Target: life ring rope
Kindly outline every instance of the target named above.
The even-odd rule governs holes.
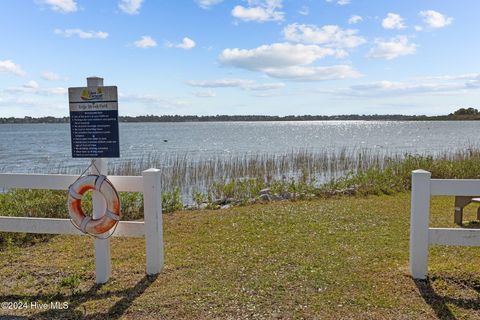
[[[100,191],[100,189],[102,185],[106,178],[106,176],[104,175],[100,175],[96,178],[95,183],[95,189],[96,191]]]
[[[73,198],[77,200],[81,200],[82,196],[82,195],[76,192],[72,189],[69,186],[69,195]]]
[[[85,218],[83,219],[81,224],[80,227],[79,227],[82,232],[86,233],[86,228],[87,224],[91,221],[91,218],[89,216],[85,216]]]

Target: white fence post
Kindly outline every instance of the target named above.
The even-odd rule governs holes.
[[[99,284],[106,283],[109,279],[111,275],[111,264],[110,239],[94,239],[95,261],[96,283]],[[104,215],[106,207],[105,201],[100,193],[96,191],[92,191],[92,198],[93,218],[96,219],[100,218]],[[91,165],[90,174],[107,174],[107,159],[100,158],[95,160],[95,166]],[[95,169],[98,168],[98,171]]]
[[[410,230],[410,271],[413,278],[418,279],[426,279],[428,266],[429,227],[430,192],[430,185],[431,173],[423,170],[414,170],[412,174],[411,207]]]
[[[159,273],[163,267],[164,263],[163,230],[161,191],[161,181],[160,170],[151,168],[142,172],[144,187],[144,215],[145,227],[146,249],[146,274],[151,275]]]
[[[109,239],[102,240],[100,239],[94,239],[95,257],[96,283],[100,284],[108,281],[111,275],[111,262],[110,243]],[[106,204],[101,194],[93,190],[92,197],[93,218],[96,219],[100,218],[105,214]],[[96,165],[91,167],[90,172],[91,174],[108,175],[107,163],[108,165],[107,159],[102,159],[98,158],[91,161]],[[89,77],[87,80],[87,87],[98,87],[103,86],[103,78],[97,77]]]

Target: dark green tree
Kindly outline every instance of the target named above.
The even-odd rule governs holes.
[[[461,108],[457,110],[452,114],[454,115],[478,115],[479,113],[479,111],[475,108],[470,107],[468,108]]]

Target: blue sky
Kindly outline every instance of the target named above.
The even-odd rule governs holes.
[[[119,86],[121,115],[168,114],[263,114],[278,115],[301,114],[446,114],[461,106],[478,106],[480,95],[480,45],[475,34],[480,28],[480,1],[401,0],[185,0],[169,1],[147,0],[3,0],[0,15],[0,117],[17,116],[68,116],[67,87],[84,86],[86,76],[97,75],[105,78],[105,85]]]

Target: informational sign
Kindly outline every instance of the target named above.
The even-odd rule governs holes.
[[[72,157],[77,158],[110,158],[119,157],[118,99],[117,86],[106,86],[104,87],[83,87],[69,88],[69,99],[70,117],[71,137]]]

